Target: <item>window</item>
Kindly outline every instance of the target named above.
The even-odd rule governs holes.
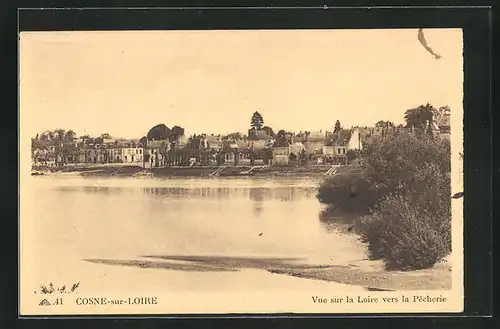
[[[345,148],[343,148],[342,151],[343,154],[345,154]]]
[[[140,148],[139,153],[142,154],[142,149],[141,150]]]
[[[127,156],[125,155],[124,159],[125,157],[125,160],[127,160]]]
[[[337,151],[338,154],[342,153],[341,152],[340,148],[338,148]]]
[[[138,149],[136,149],[136,154],[138,154]]]

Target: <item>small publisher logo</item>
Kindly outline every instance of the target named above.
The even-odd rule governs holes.
[[[43,299],[39,304],[39,306],[50,306],[51,304],[47,299]]]

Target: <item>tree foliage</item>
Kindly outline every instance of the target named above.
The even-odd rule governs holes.
[[[425,129],[428,124],[432,122],[434,117],[438,112],[431,104],[427,103],[426,105],[421,105],[415,108],[407,109],[404,115],[404,118],[408,127],[413,127],[417,129],[421,130]]]
[[[383,129],[386,129],[391,128],[395,126],[393,122],[389,121],[379,120],[375,125],[375,127]]]
[[[37,141],[42,141],[47,142],[52,141],[54,145],[55,144],[62,142],[71,142],[75,140],[76,138],[76,133],[72,130],[70,129],[66,131],[65,129],[56,129],[52,131],[46,131],[41,134],[37,134],[37,135],[34,140]]]
[[[422,269],[431,267],[451,251],[451,214],[445,217],[427,212],[422,212],[407,195],[389,195],[382,200],[376,210],[371,214],[363,218],[361,222],[362,239],[368,244],[371,259],[384,259],[387,269],[404,270],[411,270]]]
[[[164,124],[158,124],[150,129],[147,134],[147,139],[152,141],[167,140],[171,137],[171,132],[169,128]]]
[[[398,134],[400,135],[381,137],[375,138],[372,143],[367,144],[363,151],[363,157],[365,165],[365,177],[381,194],[385,195],[389,193],[405,193],[412,189],[416,179],[416,174],[418,170],[429,164],[437,165],[442,173],[449,173],[451,164],[450,147],[449,141],[423,136],[419,138],[409,134]]]
[[[263,126],[265,127],[262,127],[263,132],[264,131],[270,136],[274,138],[275,136],[275,134],[272,128],[268,126]]]
[[[347,176],[333,177],[326,180],[320,186],[318,196],[320,202],[335,206],[342,210],[365,215],[359,226],[360,234],[369,247],[372,258],[383,258],[387,267],[405,270],[429,267],[451,251],[451,157],[449,141],[425,135],[419,136],[404,133],[396,135],[377,137],[362,150],[361,155],[363,165],[361,175],[351,177]]]
[[[285,130],[279,130],[277,134],[276,135],[276,141],[274,145],[274,146],[279,147],[284,147],[289,146],[289,142],[287,138]]]
[[[176,125],[177,126],[172,127],[171,131],[170,132],[170,138],[173,140],[175,140],[180,137],[183,136],[185,131],[184,128],[181,127]]]
[[[339,120],[336,120],[334,127],[333,133],[335,134],[341,131],[342,127],[341,128],[341,124]]]
[[[242,134],[238,132],[233,132],[235,133],[231,133],[222,137],[222,140],[238,140],[243,139],[243,135]]]
[[[354,160],[358,158],[359,156],[359,150],[352,150],[352,149],[347,151],[346,156],[349,163]]]
[[[255,130],[259,130],[263,127],[264,123],[264,121],[262,115],[257,111],[255,112],[254,112],[251,118],[251,122],[250,124],[252,129]]]

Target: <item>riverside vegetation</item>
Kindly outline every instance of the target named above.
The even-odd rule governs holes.
[[[393,136],[381,136],[368,143],[360,153],[358,158],[360,165],[359,170],[353,174],[334,176],[323,181],[318,189],[318,198],[321,203],[329,205],[333,210],[359,215],[354,227],[363,242],[367,243],[370,259],[383,259],[387,270],[418,270],[432,267],[451,252],[451,157],[449,141],[440,139],[427,134],[400,134]]]

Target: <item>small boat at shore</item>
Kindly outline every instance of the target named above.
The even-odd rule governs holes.
[[[45,172],[37,171],[32,171],[31,174],[31,176],[39,176],[46,175],[46,174]]]
[[[52,172],[48,170],[31,170],[31,176],[41,176],[48,175],[52,174]]]
[[[132,175],[134,177],[153,177],[154,175],[154,174],[147,170],[145,170],[137,172]]]

